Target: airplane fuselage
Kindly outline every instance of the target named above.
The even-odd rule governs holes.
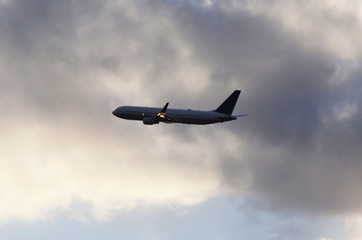
[[[240,115],[232,115],[232,113],[240,93],[240,90],[235,90],[219,107],[212,111],[205,111],[186,109],[188,110],[178,109],[169,109],[168,107],[169,103],[167,102],[163,108],[141,107],[133,106],[122,106],[113,111],[113,115],[114,115],[120,118],[131,120],[138,120],[143,121],[144,124],[149,125],[158,124],[159,122],[170,123],[196,124],[201,125],[217,123],[235,120],[239,117],[247,116],[246,114]]]
[[[152,122],[152,118],[160,113],[162,109],[160,108],[145,107],[129,106],[118,107],[113,113],[117,117],[130,120],[140,120],[147,124],[154,124],[159,122],[170,123],[196,124],[202,125],[215,123],[229,121],[238,119],[236,117],[229,115],[213,111],[203,111],[187,109],[188,110],[178,109],[167,109],[167,118],[159,117],[156,122]]]

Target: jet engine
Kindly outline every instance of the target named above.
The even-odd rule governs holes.
[[[160,122],[158,121],[153,117],[146,117],[143,119],[143,123],[146,125],[150,125],[157,124]]]

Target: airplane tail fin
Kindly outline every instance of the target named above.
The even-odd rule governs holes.
[[[231,115],[235,106],[237,101],[240,94],[240,90],[235,90],[219,107],[215,110],[213,111],[229,115]]]

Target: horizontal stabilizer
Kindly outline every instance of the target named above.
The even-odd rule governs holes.
[[[237,117],[236,118],[248,116],[248,114],[243,114],[241,115],[233,115],[233,117]]]

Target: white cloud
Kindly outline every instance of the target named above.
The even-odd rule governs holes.
[[[89,128],[84,128],[81,121],[74,126],[65,125],[56,127],[44,122],[35,123],[30,121],[25,123],[20,120],[7,128],[0,140],[2,146],[1,155],[0,180],[1,197],[0,204],[3,210],[0,216],[1,221],[13,218],[17,218],[30,220],[48,217],[52,210],[59,208],[64,209],[71,207],[73,200],[77,199],[91,205],[91,210],[96,219],[106,219],[112,210],[119,209],[129,209],[139,205],[145,206],[156,204],[171,203],[185,205],[191,205],[199,203],[222,192],[219,188],[220,182],[217,169],[217,162],[220,155],[217,150],[222,141],[213,139],[205,142],[206,132],[196,130],[192,140],[186,140],[178,139],[168,132],[171,126],[157,127],[145,129],[139,128],[138,123],[133,123],[133,131],[126,131],[121,122],[112,123],[114,134],[109,132],[113,129],[102,127],[106,132],[93,131]],[[223,139],[228,137],[228,132],[215,129],[219,138]]]
[[[349,239],[354,240],[361,240],[362,238],[362,217],[360,216],[352,216],[350,217],[349,217],[344,220],[345,226],[346,230],[347,229],[350,234],[351,235],[347,238]]]

